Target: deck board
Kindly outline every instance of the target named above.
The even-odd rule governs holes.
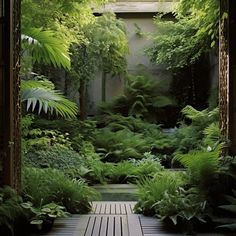
[[[148,217],[136,214],[135,215],[133,209],[136,202],[93,202],[92,207],[91,213],[86,215],[72,215],[72,217],[61,219],[56,220],[53,229],[49,233],[41,234],[37,234],[37,236],[180,236],[185,234],[178,232],[167,231],[164,227],[160,220],[152,217]],[[211,233],[209,234],[202,234],[196,234],[202,236],[222,236],[222,234]]]

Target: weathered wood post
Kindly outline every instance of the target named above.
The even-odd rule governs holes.
[[[223,135],[230,140],[230,144],[229,149],[225,151],[225,155],[227,153],[234,155],[236,154],[236,49],[235,45],[236,39],[236,1],[226,0],[221,0],[221,7],[220,30],[220,45],[219,49],[220,61],[219,65],[220,65],[219,93],[220,122],[220,127]]]
[[[1,185],[9,185],[18,190],[20,187],[21,177],[20,138],[20,82],[19,78],[20,60],[20,4],[21,0],[0,0],[0,147]]]

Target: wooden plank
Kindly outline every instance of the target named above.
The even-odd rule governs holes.
[[[100,214],[105,214],[106,210],[106,203],[101,203],[101,207],[99,215]]]
[[[127,217],[128,223],[128,227],[130,235],[131,236],[143,236],[143,235],[140,223],[139,216],[140,215],[132,214],[128,214]]]
[[[122,216],[121,219],[122,232],[122,236],[130,236],[129,233],[128,227],[127,216]]]
[[[126,211],[125,204],[123,203],[120,204],[121,210],[121,214],[126,214]]]
[[[120,203],[116,203],[115,206],[115,211],[117,215],[121,215]]]
[[[114,234],[114,216],[109,216],[108,219],[107,236],[114,236],[113,232]]]
[[[110,209],[110,214],[116,214],[115,204],[113,203],[111,203],[110,205],[111,209],[110,207],[111,211]]]
[[[96,214],[100,214],[102,206],[101,202],[100,204],[99,202],[97,205],[96,213],[95,211]]]
[[[126,212],[126,214],[132,214],[132,212],[129,204],[125,204]]]
[[[121,217],[119,216],[114,216],[114,221],[115,219],[114,223],[115,221],[114,226],[114,236],[122,236],[121,233]]]
[[[105,215],[106,214],[110,214],[111,212],[111,208],[110,203],[106,203]]]
[[[91,235],[92,236],[99,236],[100,234],[101,224],[102,216],[96,216],[95,217],[94,216],[95,220],[93,228],[93,231]]]
[[[87,215],[83,215],[79,220],[74,232],[73,236],[84,236],[87,229],[90,218],[91,217]]]
[[[97,217],[91,216],[89,216],[89,221],[87,225],[87,230],[86,228],[85,236],[91,236],[93,232],[95,222],[96,218]],[[80,236],[79,234],[78,236]]]
[[[100,235],[103,236],[108,236],[107,231],[108,225],[109,221],[108,223],[108,217],[107,216],[103,216],[101,222],[101,226]]]

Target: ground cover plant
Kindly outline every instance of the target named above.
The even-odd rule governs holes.
[[[64,206],[67,211],[71,213],[86,213],[91,209],[90,201],[96,199],[97,193],[92,188],[88,187],[86,183],[82,180],[72,180],[67,177],[61,172],[57,170],[48,168],[47,169],[31,168],[25,168],[23,172],[23,184],[22,195],[25,200],[32,202],[34,206],[38,207],[53,202],[58,204]]]
[[[150,123],[139,118],[132,116],[123,116],[119,114],[103,114],[95,117],[97,124],[98,129],[96,131],[93,136],[93,143],[97,151],[102,154],[105,161],[109,161],[116,162],[123,160],[127,160],[131,158],[141,159],[145,152],[164,153],[174,153],[175,147],[171,137],[163,133],[160,126],[154,123]]]
[[[166,86],[159,81],[157,81],[149,76],[145,75],[138,75],[136,76],[132,75],[128,75],[125,81],[124,95],[115,98],[110,102],[103,103],[100,108],[100,113],[102,114],[111,113],[120,114],[124,116],[130,116],[139,117],[151,122],[156,123],[160,117],[159,111],[163,109],[168,106],[174,106],[175,104],[174,100],[169,96],[167,91]]]

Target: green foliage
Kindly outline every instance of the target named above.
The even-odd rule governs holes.
[[[57,130],[63,133],[68,133],[70,138],[72,142],[73,148],[79,151],[79,149],[80,148],[76,148],[76,144],[79,147],[80,143],[76,143],[75,144],[74,139],[81,138],[80,142],[82,142],[82,140],[86,141],[90,141],[92,136],[95,131],[96,125],[96,121],[90,120],[81,121],[76,119],[66,121],[62,120],[54,120],[36,119],[33,126],[34,128],[47,129],[52,129]]]
[[[141,158],[144,153],[153,150],[156,152],[162,151],[174,148],[172,138],[162,132],[159,125],[153,124],[131,116],[125,117],[121,115],[117,114],[104,114],[96,117],[98,127],[102,129],[98,129],[96,133],[93,137],[94,139],[93,143],[98,151],[104,153],[113,158],[110,160],[116,162],[122,159],[135,158]]]
[[[174,101],[163,92],[164,89],[160,82],[158,82],[151,78],[143,75],[137,76],[127,76],[125,86],[124,95],[116,98],[109,103],[102,104],[100,109],[100,113],[109,113],[111,112],[124,115],[125,116],[130,116],[141,117],[145,119],[150,120],[155,122],[157,117],[156,117],[158,109],[162,108],[169,105],[174,105]]]
[[[43,77],[43,80],[38,80],[36,77],[36,80],[22,80],[22,84],[21,91],[22,102],[26,102],[26,108],[27,112],[30,108],[33,112],[37,109],[39,115],[43,111],[44,113],[48,113],[52,114],[54,113],[59,116],[66,118],[75,118],[78,111],[77,105],[69,100],[63,96],[61,92],[55,90],[53,84],[49,81]]]
[[[206,126],[213,122],[218,121],[219,117],[219,109],[217,108],[212,109],[214,110],[205,109],[201,111],[196,110],[196,109],[189,105],[184,108],[183,108],[182,112],[184,116],[192,121],[192,124],[202,127],[208,127]]]
[[[155,211],[154,204],[159,201],[163,198],[165,193],[174,194],[178,188],[178,187],[182,186],[185,182],[183,173],[178,172],[174,172],[166,171],[165,172],[161,172],[156,175],[153,179],[145,178],[142,180],[138,181],[138,198],[139,198],[138,202],[135,207],[135,208],[137,212],[141,212],[146,215],[154,215]]]
[[[130,159],[129,162],[130,162],[136,167],[133,175],[139,180],[145,178],[152,177],[157,173],[163,170],[163,166],[160,163],[160,159],[158,158],[154,155],[149,152],[145,152],[142,159],[138,160],[134,159]]]
[[[24,141],[25,151],[26,153],[30,151],[32,151],[32,149],[39,150],[44,150],[53,146],[61,147],[65,149],[71,149],[71,143],[68,138],[68,134],[67,133],[63,134],[56,130],[45,130],[37,129],[33,129],[28,132],[27,137]]]
[[[189,1],[183,0],[179,2],[179,6],[175,14],[175,20],[165,20],[165,18],[160,17],[156,17],[155,23],[157,24],[159,33],[153,36],[154,42],[146,51],[147,54],[154,63],[166,65],[168,69],[172,69],[173,70],[182,68],[190,65],[196,62],[203,55],[216,45],[218,38],[218,30],[219,8],[219,1],[215,0],[200,1],[194,0]]]
[[[181,187],[179,187],[175,192],[169,193],[167,190],[163,195],[163,197],[159,201],[154,204],[155,211],[158,217],[159,217],[163,220],[165,220],[169,218],[173,223],[175,225],[178,223],[185,223],[192,221],[195,219],[205,223],[207,222],[203,219],[206,217],[206,201],[200,199],[198,194],[191,189],[187,191],[185,190]]]
[[[215,147],[221,143],[226,143],[226,142],[222,135],[219,127],[219,123],[218,122],[214,122],[204,129],[206,130],[203,131],[204,137],[204,141],[203,139],[204,146],[207,146],[211,148],[211,149],[215,149]]]
[[[120,20],[117,20],[114,13],[109,12],[104,14],[102,16],[97,18],[97,21],[94,28],[94,33],[95,39],[97,43],[97,47],[99,48],[99,52],[101,61],[100,62],[100,66],[103,70],[106,73],[121,74],[126,72],[126,56],[129,50],[128,47],[128,43],[126,35],[126,31],[124,22]]]
[[[14,190],[9,187],[3,187],[5,188],[0,188],[0,233],[5,235],[8,231],[10,233],[6,235],[14,235],[14,227],[17,221],[18,221],[23,218],[23,219],[26,217],[21,206],[22,200],[15,190]]]
[[[109,128],[104,128],[95,134],[93,143],[96,148],[96,150],[102,153],[104,153],[104,158],[106,161],[110,161],[117,162],[122,160],[126,160],[129,158],[141,158],[143,153],[151,150],[152,146],[152,143],[150,143],[146,140],[142,134],[137,134],[132,132],[127,129],[120,130],[116,132],[111,131]]]
[[[203,146],[207,148],[208,145],[210,149],[215,148],[217,144],[223,142],[223,140],[217,127],[218,122],[219,118],[219,111],[217,107],[212,110],[206,109],[199,111],[192,107],[188,105],[182,111],[185,120],[189,123],[191,122],[191,124],[187,125],[183,122],[179,129],[175,133],[174,142],[176,146],[178,151],[185,153],[189,151]]]
[[[79,168],[80,163],[82,158],[78,153],[64,146],[61,146],[57,144],[43,149],[44,148],[36,149],[33,147],[26,152],[23,159],[24,160],[24,164],[28,166],[39,167],[48,167],[61,170],[74,169]]]
[[[28,203],[22,203],[21,206],[28,211],[32,215],[30,220],[30,224],[35,225],[37,225],[39,230],[42,230],[43,224],[43,223],[47,222],[48,223],[53,223],[54,219],[68,216],[67,212],[65,212],[65,208],[55,203],[51,203],[41,206],[38,208],[33,207],[32,203],[30,202],[26,202]]]
[[[214,186],[217,182],[217,178],[219,173],[219,151],[220,147],[217,147],[215,150],[210,152],[206,151],[194,151],[187,154],[178,154],[175,156],[175,160],[176,159],[182,163],[187,169],[189,176],[189,183],[197,188],[201,194],[205,195],[207,198],[211,196],[211,191]]]
[[[121,161],[123,162],[115,163],[105,163],[104,166],[106,176],[109,183],[116,184],[122,184],[130,182],[134,182],[131,180],[134,179],[136,177],[135,174],[136,169],[134,165],[131,163],[127,161]]]
[[[37,207],[53,202],[60,205],[64,206],[68,212],[73,213],[85,213],[89,211],[91,207],[89,201],[93,200],[98,195],[94,190],[89,187],[81,180],[71,180],[65,176],[62,172],[56,170],[50,169],[25,168],[23,171],[23,185],[22,194],[24,199],[33,203],[34,206]]]
[[[51,64],[56,67],[62,67],[66,69],[70,69],[70,60],[68,47],[67,47],[65,42],[60,38],[55,37],[55,34],[51,31],[47,31],[37,28],[30,28],[26,30],[25,31],[21,38],[22,40],[22,48],[27,54],[31,55],[32,59],[32,63],[38,62],[37,63]]]

